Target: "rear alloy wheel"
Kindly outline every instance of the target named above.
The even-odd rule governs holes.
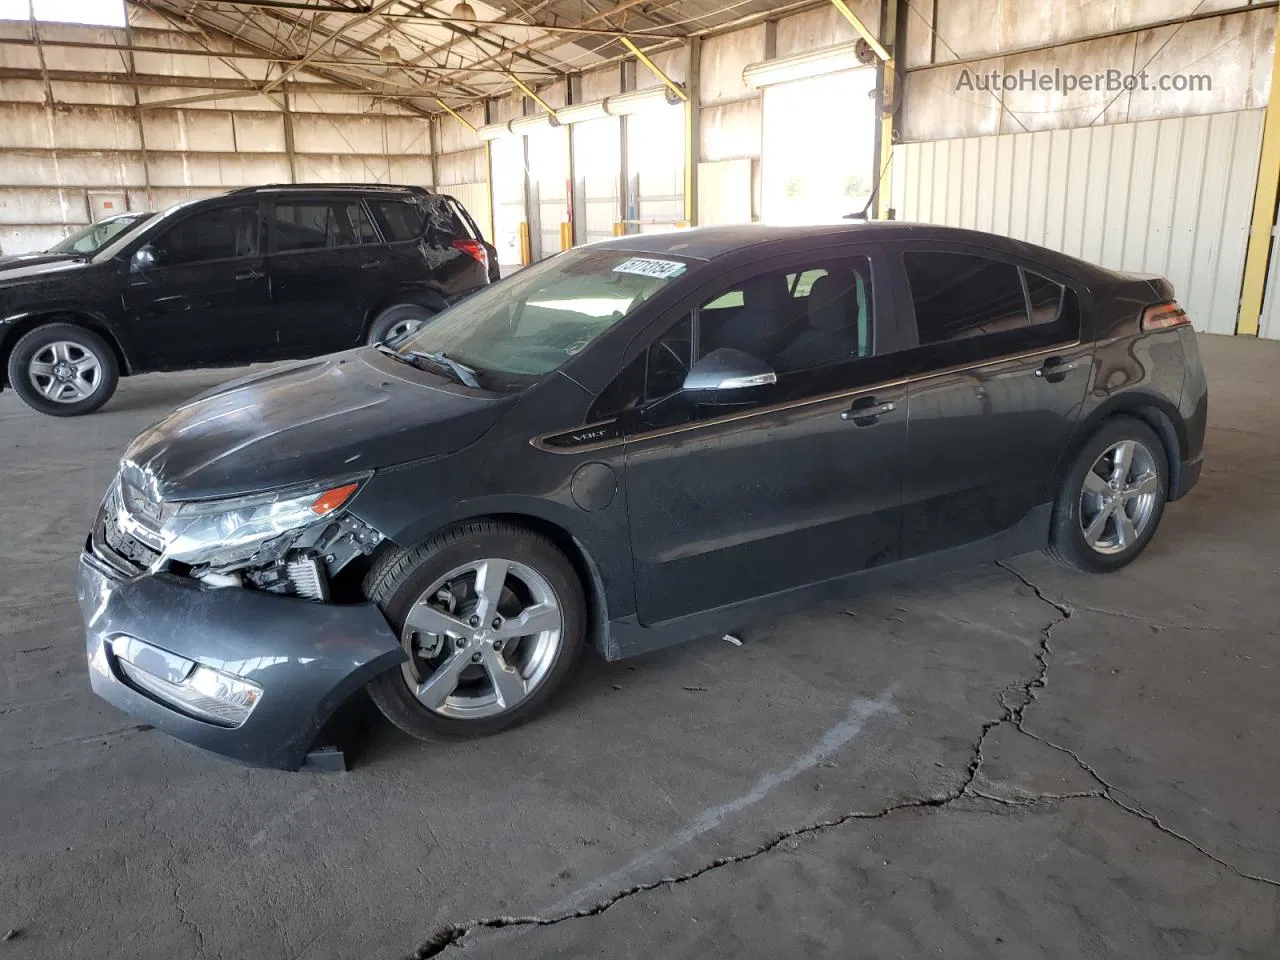
[[[114,352],[99,336],[84,328],[70,323],[53,323],[33,329],[19,340],[10,356],[8,370],[10,383],[28,406],[40,412],[57,416],[74,416],[91,412],[102,406],[113,394],[118,382],[118,368]]]
[[[404,304],[389,308],[381,313],[370,326],[366,344],[392,343],[420,329],[434,314],[429,308],[414,304]]]
[[[481,521],[454,528],[411,552],[392,559],[370,573],[366,591],[378,602],[399,634],[410,659],[399,669],[375,679],[369,689],[376,704],[393,723],[419,739],[438,740],[492,733],[523,720],[545,702],[567,675],[581,647],[585,630],[585,601],[574,568],[553,544],[537,534],[510,525]]]
[[[1109,420],[1080,453],[1065,482],[1055,509],[1051,554],[1066,564],[1091,572],[1105,572],[1119,568],[1134,559],[1149,543],[1161,518],[1168,492],[1168,461],[1160,438],[1144,423],[1128,416]]]

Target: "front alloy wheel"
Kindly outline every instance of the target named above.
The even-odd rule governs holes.
[[[387,553],[366,577],[364,593],[380,607],[399,634],[407,659],[400,668],[375,678],[367,688],[378,707],[397,726],[419,739],[436,740],[489,734],[526,719],[544,705],[570,671],[584,640],[586,629],[586,597],[573,565],[548,538],[519,526],[480,519],[448,528],[413,550]]]
[[[89,398],[103,382],[103,364],[97,355],[83,344],[66,340],[57,340],[40,348],[32,357],[28,364],[28,375],[34,387],[46,398],[56,403],[76,403]]]
[[[547,579],[530,566],[504,559],[491,558],[468,562],[448,572],[423,592],[408,613],[401,638],[412,659],[401,668],[417,699],[426,707],[439,715],[463,720],[496,716],[521,704],[546,678],[560,650],[563,624],[558,598]]]

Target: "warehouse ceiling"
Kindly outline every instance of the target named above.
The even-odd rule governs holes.
[[[401,100],[416,110],[438,112],[444,104],[456,109],[515,89],[515,78],[534,88],[576,72],[629,56],[624,36],[646,51],[780,9],[774,0],[554,0],[476,0],[424,3],[413,0],[299,0],[130,0],[177,26],[198,31],[222,50],[245,52],[258,62],[254,77],[262,77],[261,59],[269,57],[262,89],[270,94],[303,70],[354,89]]]

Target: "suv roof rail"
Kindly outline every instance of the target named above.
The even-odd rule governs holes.
[[[355,183],[313,183],[309,184],[268,184],[238,188],[230,191],[229,194],[240,194],[271,191],[322,191],[328,189],[346,189],[388,193],[405,192],[420,195],[431,195],[433,191],[420,186],[408,185]]]

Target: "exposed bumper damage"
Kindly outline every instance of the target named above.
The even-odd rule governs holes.
[[[249,764],[298,770],[323,724],[345,698],[378,674],[401,663],[405,654],[380,611],[372,604],[334,605],[239,588],[216,589],[170,574],[129,575],[89,548],[81,556],[77,592],[86,630],[86,651],[93,690],[113,705],[171,735],[202,748]],[[243,717],[213,719],[220,709],[215,695],[238,691]],[[211,689],[206,681],[196,695],[184,692],[198,677],[212,678],[215,699],[201,699]],[[187,695],[196,706],[178,704]]]

